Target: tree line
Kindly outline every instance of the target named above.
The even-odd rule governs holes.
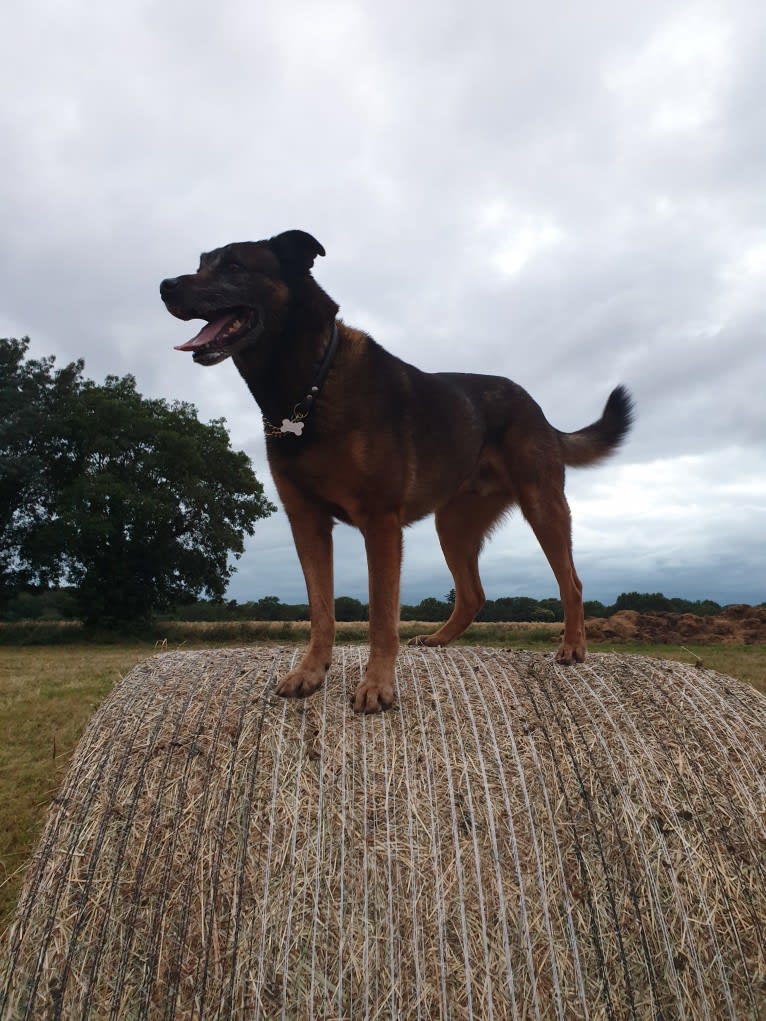
[[[309,621],[309,608],[307,603],[284,603],[276,596],[270,595],[257,600],[240,602],[219,598],[188,601],[159,613],[160,619],[208,622],[244,620],[271,621]],[[635,610],[646,613],[657,612],[689,613],[704,616],[720,613],[724,607],[713,600],[692,600],[665,597],[662,593],[621,593],[613,603],[607,604],[594,600],[584,602],[586,617],[607,617],[622,610]],[[6,620],[55,619],[76,619],[80,616],[77,595],[73,589],[60,588],[22,592],[6,605],[3,616]],[[530,622],[551,623],[563,621],[563,609],[559,599],[549,598],[539,600],[525,596],[510,596],[488,601],[476,619],[480,622]],[[404,604],[401,608],[401,620],[437,622],[446,620],[451,611],[455,592],[450,592],[442,599],[429,597],[416,604]],[[335,599],[335,620],[357,622],[368,621],[368,605],[355,597],[341,596]]]
[[[182,613],[184,620],[240,620],[244,619],[276,621],[309,620],[308,605],[283,603],[277,596],[267,596],[256,601],[218,603],[202,601],[184,607]],[[584,602],[586,617],[607,617],[622,610],[636,610],[640,612],[678,612],[707,616],[720,613],[724,606],[712,600],[689,600],[681,598],[669,598],[660,593],[621,593],[613,603],[607,604],[594,600]],[[476,619],[481,622],[562,622],[564,618],[562,603],[556,598],[535,599],[527,596],[509,596],[487,601]],[[402,604],[401,619],[437,622],[448,619],[454,603],[454,589],[442,598],[428,597],[416,604]],[[335,599],[335,615],[337,621],[367,621],[369,615],[368,604],[347,595]]]
[[[245,602],[213,602],[202,600],[183,607],[183,620],[213,621],[236,620],[267,621],[308,621],[308,604],[283,602],[275,595],[268,595],[263,598]],[[585,601],[585,617],[609,617],[623,610],[635,610],[641,613],[697,614],[702,617],[709,617],[720,613],[725,607],[711,599],[694,599],[670,598],[659,592],[623,592],[610,604],[591,599]],[[517,621],[525,623],[555,623],[564,621],[564,608],[559,598],[535,599],[527,595],[509,595],[486,601],[475,620],[486,623],[503,623]],[[451,589],[442,599],[430,596],[416,603],[402,603],[401,621],[445,621],[452,611],[455,589]],[[368,603],[342,594],[335,601],[335,620],[340,621],[368,621],[370,616]]]

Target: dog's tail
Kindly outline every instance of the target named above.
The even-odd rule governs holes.
[[[630,428],[634,417],[634,405],[630,394],[626,387],[620,385],[611,392],[599,420],[576,432],[558,434],[564,461],[567,466],[575,467],[591,465],[610,455],[620,445]]]

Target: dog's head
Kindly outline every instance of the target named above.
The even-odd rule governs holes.
[[[194,361],[206,366],[216,364],[254,342],[287,304],[291,287],[297,280],[308,275],[317,255],[326,255],[323,246],[309,234],[300,230],[290,230],[265,241],[233,243],[203,254],[196,273],[163,280],[160,286],[161,297],[170,313],[183,320],[202,319],[208,322],[197,335],[176,349],[193,352]]]

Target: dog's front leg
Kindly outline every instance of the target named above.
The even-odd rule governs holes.
[[[333,584],[332,516],[321,506],[308,499],[291,485],[281,480],[276,484],[290,521],[296,548],[305,578],[310,608],[311,628],[309,646],[296,668],[283,677],[276,687],[276,694],[285,697],[305,697],[314,693],[323,683],[331,662],[335,630]]]
[[[389,513],[372,516],[364,523],[363,531],[367,555],[369,578],[369,619],[370,654],[364,678],[357,687],[354,696],[354,712],[373,713],[389,708],[393,704],[395,666],[399,643],[398,632],[400,606],[399,599],[402,552],[402,527],[398,514]]]

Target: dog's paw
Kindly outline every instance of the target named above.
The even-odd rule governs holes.
[[[303,698],[314,694],[323,684],[326,674],[326,670],[322,668],[311,668],[298,666],[299,667],[285,675],[277,685],[275,689],[275,695],[286,698]]]
[[[555,661],[562,665],[570,665],[584,662],[586,657],[586,648],[584,643],[571,644],[563,641],[556,652]]]
[[[446,644],[435,638],[435,635],[419,635],[409,639],[406,644],[413,647],[437,647]]]
[[[353,708],[355,713],[366,714],[371,714],[383,711],[390,708],[394,701],[394,689],[393,678],[389,681],[376,681],[366,677],[356,688],[353,699]]]

